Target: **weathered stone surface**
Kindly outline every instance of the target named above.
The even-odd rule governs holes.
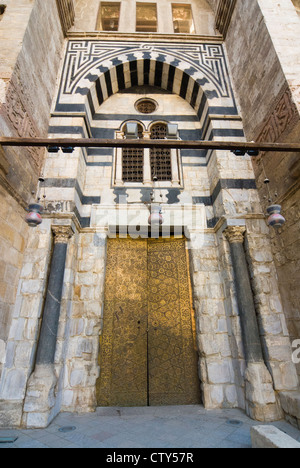
[[[254,419],[260,421],[273,421],[282,419],[283,414],[276,396],[273,386],[272,378],[264,363],[260,362],[261,363],[248,363],[245,374],[246,410],[249,416]]]
[[[260,448],[269,449],[273,448],[288,449],[293,449],[300,448],[300,443],[280,430],[274,426],[268,426],[259,426],[251,427],[250,432],[251,432],[252,448]]]
[[[300,429],[300,393],[298,392],[280,392],[280,401],[283,409],[286,414],[289,418],[287,419],[294,425]]]
[[[24,410],[23,420],[27,427],[47,427],[51,420],[51,416],[50,418],[51,411],[55,404],[55,388],[58,380],[54,370],[54,365],[37,365],[28,382],[27,390],[23,412]]]
[[[141,72],[144,57],[150,57],[149,83],[158,83],[162,67],[162,90],[146,87],[118,92],[120,79],[115,68],[105,75],[113,60],[99,59],[105,40],[105,33],[95,31],[99,0],[77,0],[75,4],[75,26],[69,35],[78,43],[67,43],[69,55],[61,57],[63,37],[55,0],[30,2],[26,0],[7,0],[7,8],[0,24],[1,45],[0,60],[0,134],[26,136],[47,135],[49,124],[52,137],[120,136],[127,118],[141,121],[145,135],[149,135],[150,122],[155,120],[178,121],[180,139],[244,140],[243,129],[247,139],[298,141],[297,113],[299,90],[297,60],[290,60],[299,53],[292,45],[298,19],[291,3],[284,0],[279,3],[248,0],[236,2],[224,47],[242,115],[234,115],[234,102],[222,87],[228,76],[216,75],[211,83],[192,67],[193,60],[184,47],[203,47],[201,59],[212,75],[221,57],[212,58],[211,40],[219,48],[214,16],[209,4],[216,10],[233,2],[191,0],[197,34],[215,36],[207,40],[195,42],[195,36],[156,36],[144,42],[144,33],[133,38],[137,43],[137,85],[144,76]],[[168,208],[176,208],[178,202],[199,203],[198,208],[207,216],[189,243],[199,359],[199,369],[204,403],[207,408],[244,407],[252,417],[262,421],[276,419],[281,415],[276,391],[297,390],[298,382],[291,354],[289,334],[296,340],[300,332],[299,318],[298,257],[299,216],[297,188],[298,167],[292,155],[284,157],[274,164],[274,158],[263,155],[272,193],[276,189],[283,202],[287,224],[276,235],[271,233],[273,251],[270,247],[269,230],[263,218],[265,189],[261,159],[257,159],[256,175],[263,205],[263,210],[255,187],[252,163],[249,157],[238,158],[230,152],[216,151],[206,155],[192,151],[179,153],[181,185],[171,186],[170,180],[153,194]],[[17,402],[11,418],[19,422],[29,375],[34,365],[52,248],[51,224],[71,223],[75,234],[69,242],[65,268],[53,374],[44,377],[38,369],[30,380],[24,407],[23,424],[32,427],[45,427],[57,411],[93,411],[96,405],[95,383],[99,375],[99,337],[102,332],[106,245],[107,232],[97,217],[101,204],[116,213],[116,202],[126,199],[132,209],[150,197],[150,186],[130,187],[113,185],[122,166],[115,152],[76,149],[72,154],[47,153],[44,167],[46,203],[47,208],[42,226],[30,231],[23,221],[26,202],[36,184],[38,171],[42,166],[45,151],[9,149],[0,152],[0,215],[0,360],[0,407],[12,409],[11,401]],[[231,221],[236,225],[243,221],[246,231],[244,246],[246,252],[260,337],[269,373],[262,363],[246,367],[245,338],[242,333],[241,315],[229,246],[223,234],[224,224]],[[51,100],[55,105],[70,76],[86,66],[91,57],[95,59],[93,71],[65,96],[65,100],[49,120]],[[120,29],[123,45],[133,46],[131,34],[135,29],[135,0],[126,1],[129,14],[122,14]],[[157,5],[159,14],[158,33],[173,34],[171,0],[162,0]],[[141,116],[134,107],[141,94],[150,94],[159,103],[154,115]],[[285,395],[280,401],[289,419],[297,422],[297,404]],[[161,48],[172,47],[174,71],[160,53],[151,54],[162,38]],[[91,107],[86,116],[67,114],[68,104],[84,107],[88,102]],[[130,51],[124,66],[125,88],[129,88],[136,73],[129,73]],[[109,34],[110,54],[119,36]],[[202,82],[200,92],[194,87],[194,79]],[[187,84],[182,78],[183,72],[191,74]],[[58,2],[63,7],[71,6],[70,0]],[[100,107],[99,82],[104,101]],[[273,259],[274,253],[279,278],[278,282]],[[93,31],[92,41],[88,40],[87,31]],[[229,102],[230,115],[223,114]],[[61,62],[62,76],[56,73]],[[173,70],[174,82],[168,81]],[[80,30],[87,40],[81,41]],[[71,62],[77,66],[66,69]],[[287,16],[280,15],[285,7]]]

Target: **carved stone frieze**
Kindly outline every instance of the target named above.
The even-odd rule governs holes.
[[[44,212],[47,213],[71,213],[73,212],[75,207],[75,203],[72,201],[50,201],[52,202],[47,202],[45,205]]]
[[[22,89],[19,89],[17,82],[13,78],[10,82],[6,92],[5,101],[0,108],[0,114],[11,125],[13,133],[14,131],[18,137],[36,138],[39,134],[29,110],[24,101]],[[29,147],[25,149],[30,153],[32,160],[37,168],[40,169],[43,159],[44,150],[42,148]]]
[[[260,142],[276,142],[283,137],[290,127],[294,125],[300,118],[296,105],[293,99],[291,91],[288,85],[286,85],[280,94],[278,99],[272,111],[263,123],[257,133],[258,135],[255,141]]]

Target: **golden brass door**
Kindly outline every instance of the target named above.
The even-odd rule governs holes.
[[[191,303],[190,284],[186,249],[184,239],[153,240],[109,239],[108,244],[103,332],[100,340],[100,377],[97,382],[97,401],[99,406],[133,406],[189,404],[200,403],[200,384],[197,373],[197,355],[194,332],[194,316]]]

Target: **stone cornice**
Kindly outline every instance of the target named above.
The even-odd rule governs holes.
[[[129,42],[132,41],[160,42],[175,43],[179,42],[182,43],[186,42],[190,43],[209,42],[217,42],[219,43],[223,41],[223,36],[219,34],[214,36],[202,35],[181,34],[143,33],[130,33],[112,32],[90,31],[86,32],[82,31],[68,31],[66,35],[68,40],[80,40],[80,39],[108,41],[120,41],[125,40]]]

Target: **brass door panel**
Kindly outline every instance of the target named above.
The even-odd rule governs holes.
[[[147,406],[147,242],[128,239],[112,239],[108,241],[104,315],[103,331],[102,336],[100,362],[100,378],[97,385],[97,400],[99,406]]]
[[[179,404],[195,404],[200,402],[200,385],[197,373],[197,355],[194,338],[194,317],[191,305],[190,283],[187,258],[184,239],[152,240],[113,239],[108,241],[107,265],[105,289],[104,323],[101,341],[100,364],[100,377],[97,383],[97,401],[99,406],[151,406]]]
[[[194,333],[194,316],[192,308],[190,285],[185,239],[178,239],[168,240],[148,240],[148,325],[149,333],[148,340],[149,402],[150,406],[196,404],[200,402],[200,384],[197,372],[197,354]]]

